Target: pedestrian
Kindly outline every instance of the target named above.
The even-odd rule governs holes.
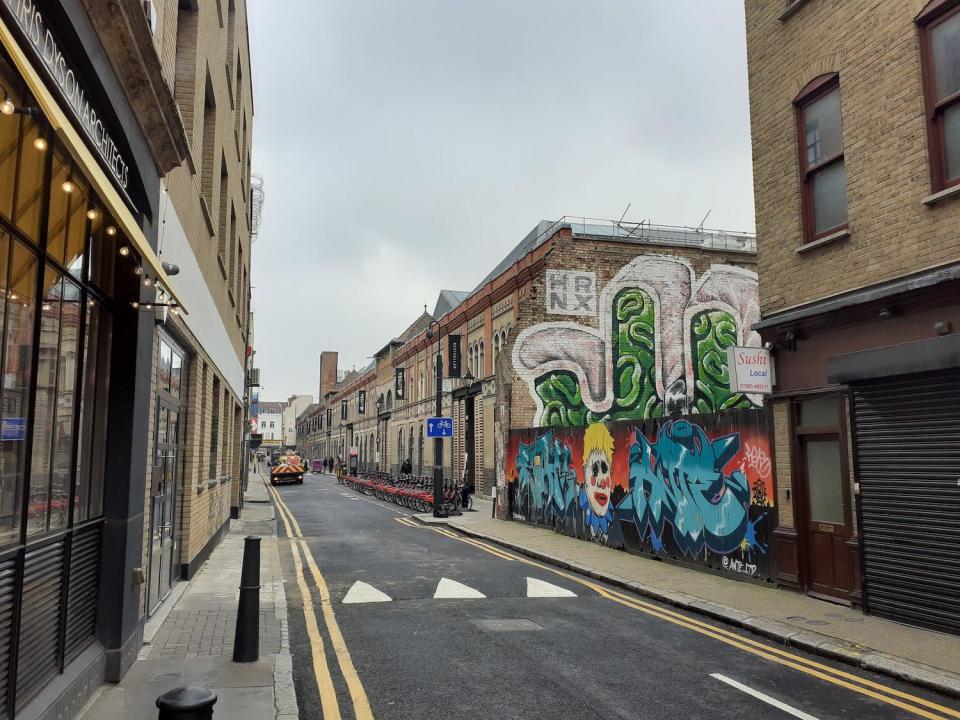
[[[412,464],[409,458],[405,458],[402,464],[400,471],[402,475],[408,475],[412,474]]]

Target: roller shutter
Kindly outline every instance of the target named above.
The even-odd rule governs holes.
[[[855,435],[860,501],[865,591],[865,601],[868,612],[897,621],[960,635],[960,372],[952,371],[890,378],[880,382],[853,384]]]

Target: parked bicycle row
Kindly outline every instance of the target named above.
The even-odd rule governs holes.
[[[430,512],[433,508],[433,478],[429,476],[406,474],[395,475],[379,471],[361,472],[354,475],[343,475],[338,479],[341,483],[367,495],[372,495],[383,501],[389,501],[419,512]],[[444,478],[442,506],[447,515],[461,515],[461,507],[472,509],[472,496],[463,494],[463,484]]]

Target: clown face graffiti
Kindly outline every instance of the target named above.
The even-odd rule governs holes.
[[[594,513],[598,516],[605,516],[609,509],[613,484],[611,474],[611,459],[600,449],[594,449],[587,457],[584,466],[585,490],[588,502]]]

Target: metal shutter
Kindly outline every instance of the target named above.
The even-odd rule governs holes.
[[[65,651],[65,663],[68,663],[83,651],[95,638],[99,576],[101,524],[79,530],[72,539],[68,590],[67,597],[67,613],[64,643]]]
[[[27,551],[25,556],[19,639],[17,674],[17,709],[19,710],[59,672],[59,638],[61,607],[61,590],[64,573],[65,541],[61,539],[53,543]]]
[[[5,719],[9,717],[8,710],[10,701],[7,678],[9,677],[13,632],[17,569],[17,558],[12,558],[0,564],[0,718]]]
[[[960,634],[960,372],[934,373],[853,385],[855,430],[860,499],[866,604],[869,612],[900,622]]]

